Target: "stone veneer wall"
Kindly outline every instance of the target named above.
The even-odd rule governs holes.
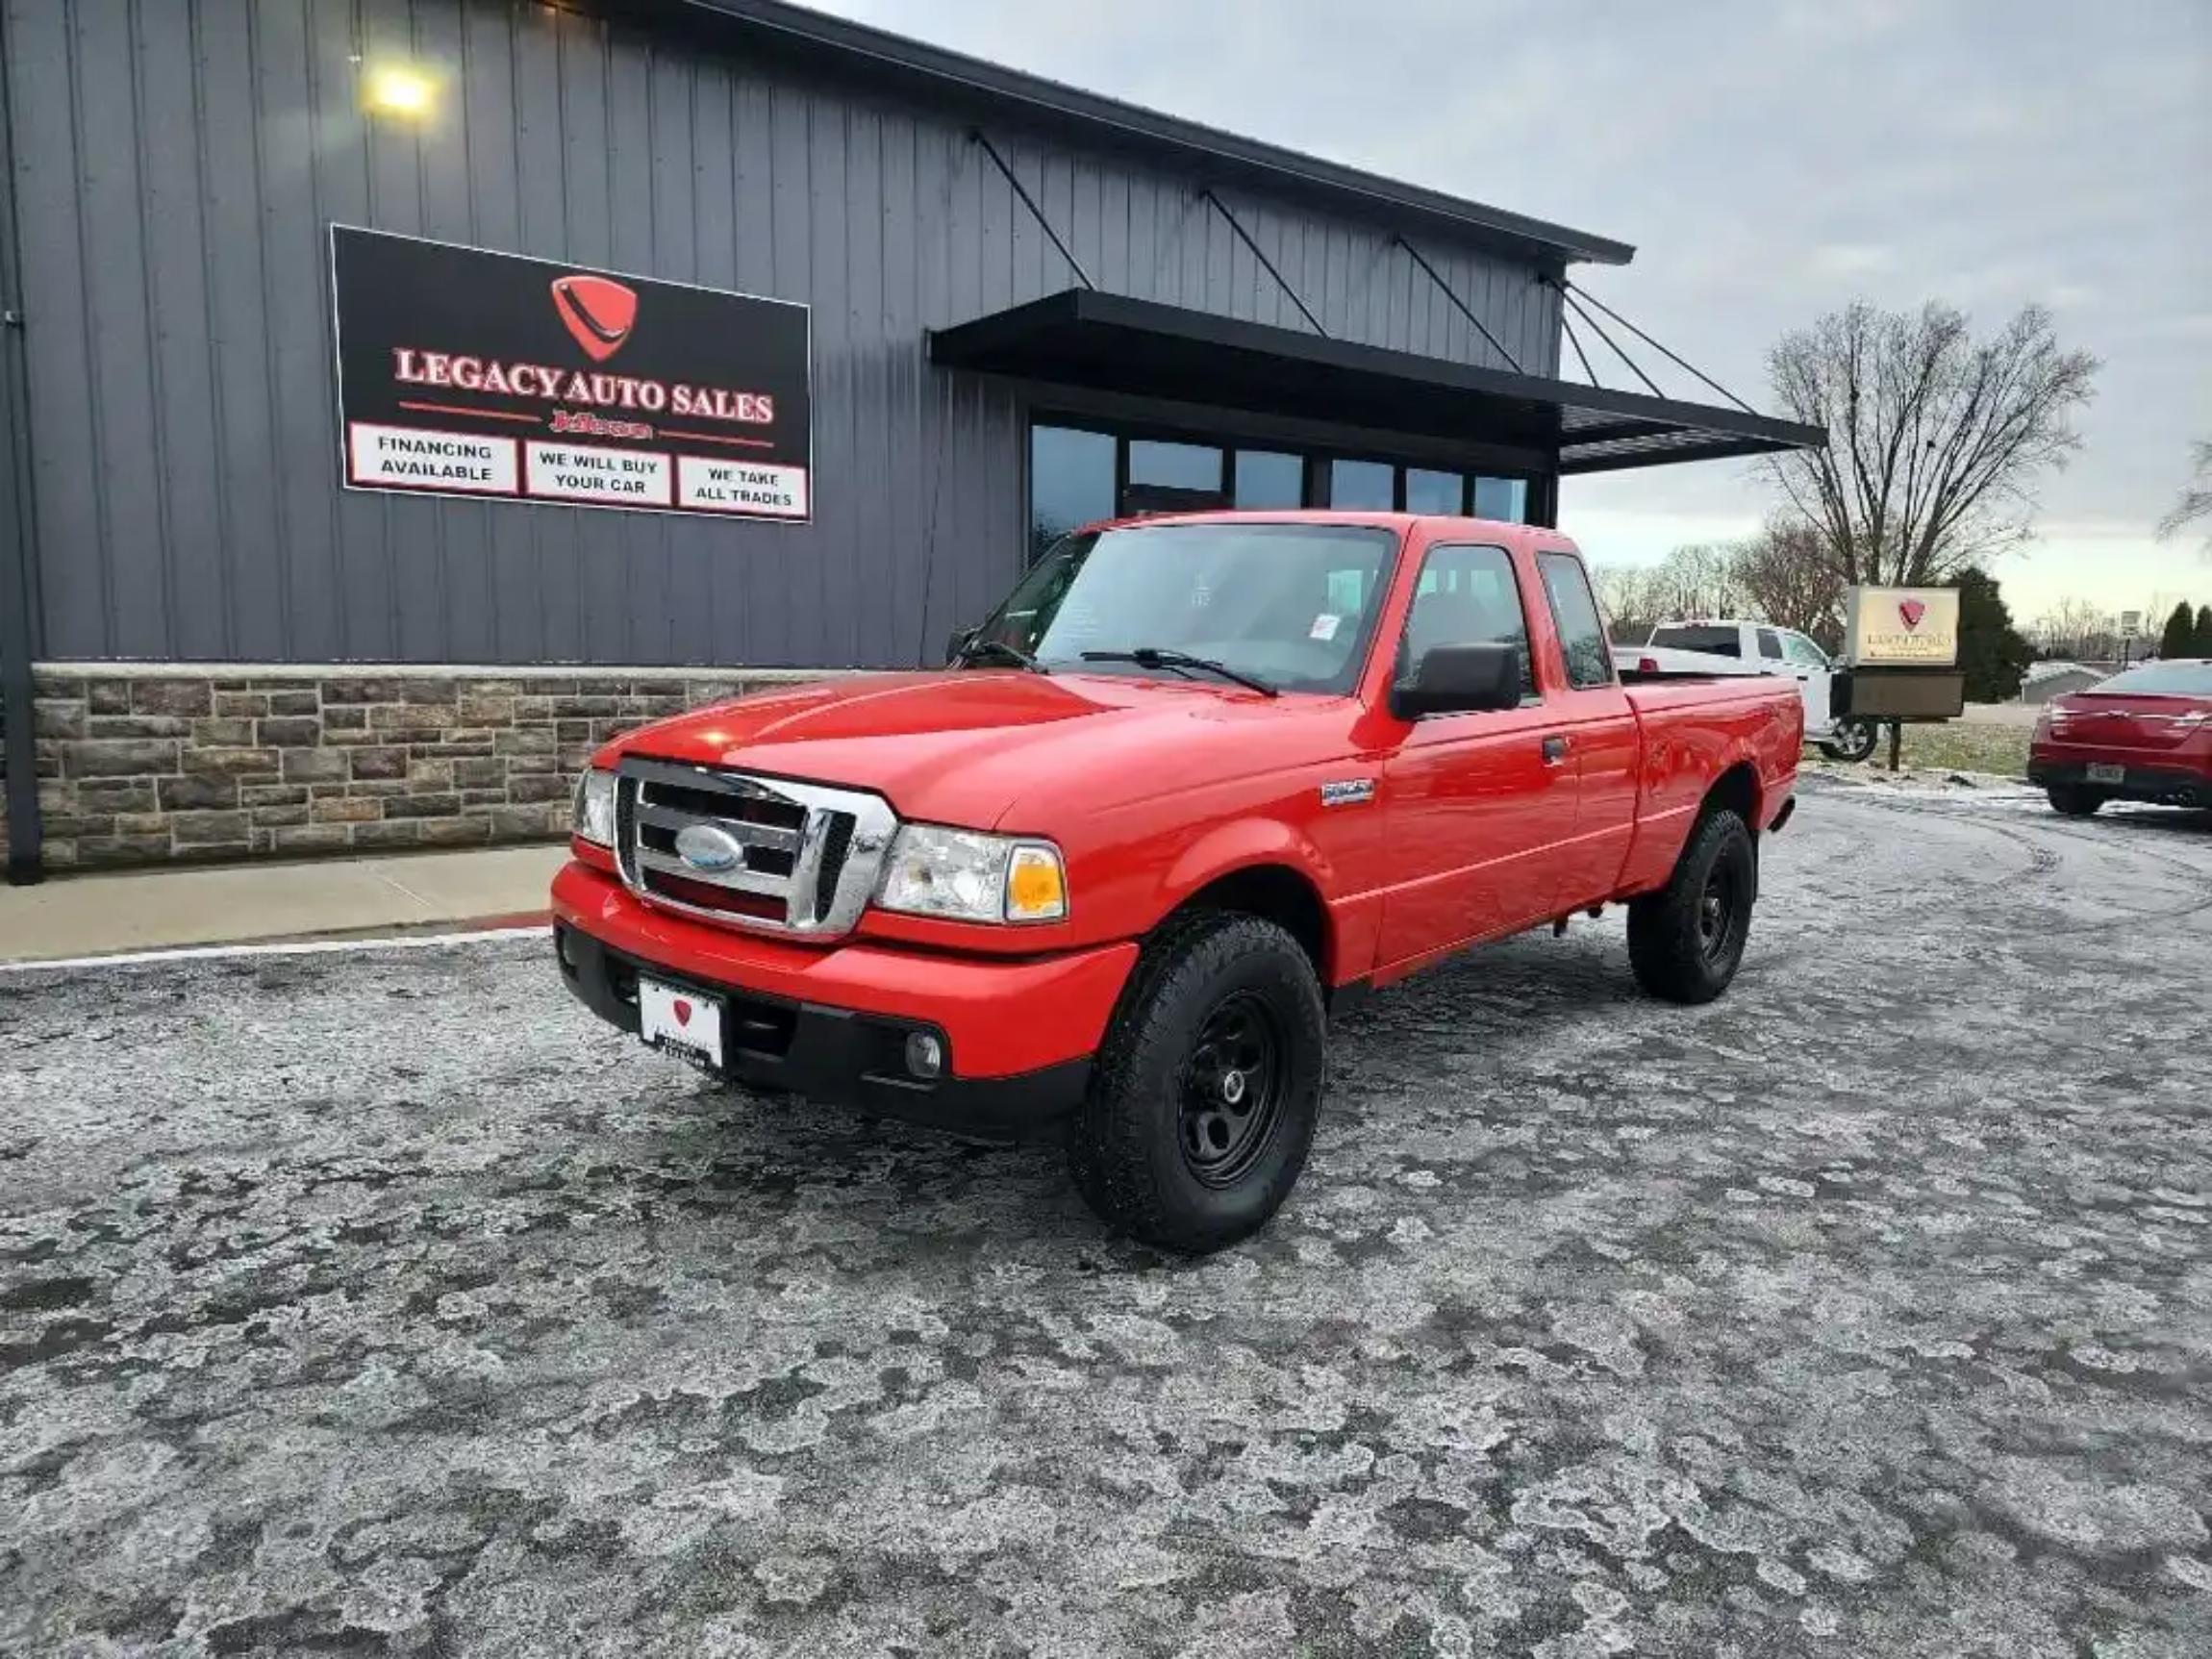
[[[786,670],[251,665],[135,665],[40,664],[37,670],[37,749],[46,866],[52,869],[545,840],[565,835],[573,777],[606,738],[651,719],[747,691],[829,677],[830,670]]]

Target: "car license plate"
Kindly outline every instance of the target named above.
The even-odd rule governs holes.
[[[704,1068],[719,1069],[723,1062],[722,1009],[719,1001],[691,990],[671,986],[641,976],[638,982],[641,1038],[648,1044]]]
[[[2124,765],[2104,763],[2093,763],[2088,765],[2086,769],[2088,781],[2095,784],[2120,785],[2125,783],[2125,768]]]

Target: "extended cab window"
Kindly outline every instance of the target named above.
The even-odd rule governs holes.
[[[1604,629],[1580,559],[1565,553],[1539,553],[1538,563],[1563,648],[1569,684],[1578,690],[1614,684],[1614,666]]]
[[[1285,690],[1345,693],[1352,690],[1395,557],[1398,538],[1389,530],[1364,526],[1298,523],[1222,522],[1135,526],[1067,536],[1038,563],[976,637],[1018,648],[1048,667],[1134,674],[1151,671],[1138,666],[1087,662],[1083,653],[1158,649],[1207,658]]]
[[[1402,678],[1427,650],[1439,645],[1508,644],[1520,651],[1523,696],[1536,693],[1526,622],[1509,555],[1496,546],[1433,545],[1425,556],[1408,617],[1396,671]]]
[[[1782,642],[1775,631],[1769,629],[1759,629],[1756,633],[1757,643],[1762,661],[1780,661],[1783,656]]]

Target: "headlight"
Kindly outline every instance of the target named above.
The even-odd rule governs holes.
[[[576,838],[612,849],[616,840],[616,773],[600,768],[587,768],[578,778],[573,794],[571,829]]]
[[[980,922],[1030,922],[1059,919],[1067,915],[1066,880],[1060,853],[1048,843],[928,825],[903,825],[896,833],[879,884],[877,902],[887,910]]]

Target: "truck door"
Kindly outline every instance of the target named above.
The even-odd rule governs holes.
[[[1483,938],[1514,932],[1552,914],[1557,847],[1574,833],[1574,768],[1553,742],[1553,713],[1540,693],[1531,664],[1531,638],[1512,558],[1494,545],[1431,544],[1424,555],[1393,674],[1401,676],[1425,650],[1444,643],[1506,643],[1522,651],[1524,695],[1517,709],[1438,715],[1403,723],[1403,737],[1383,767],[1388,839],[1378,969]]]
[[[1604,629],[1581,559],[1561,550],[1535,555],[1549,621],[1558,639],[1563,685],[1548,698],[1554,714],[1553,733],[1566,743],[1576,773],[1577,809],[1573,836],[1558,852],[1554,915],[1608,899],[1617,890],[1634,830],[1642,737],[1633,712],[1619,683]]]
[[[1832,723],[1831,691],[1832,672],[1826,656],[1815,642],[1801,634],[1786,631],[1781,636],[1785,670],[1798,680],[1804,706],[1804,722],[1808,735],[1828,731]]]

